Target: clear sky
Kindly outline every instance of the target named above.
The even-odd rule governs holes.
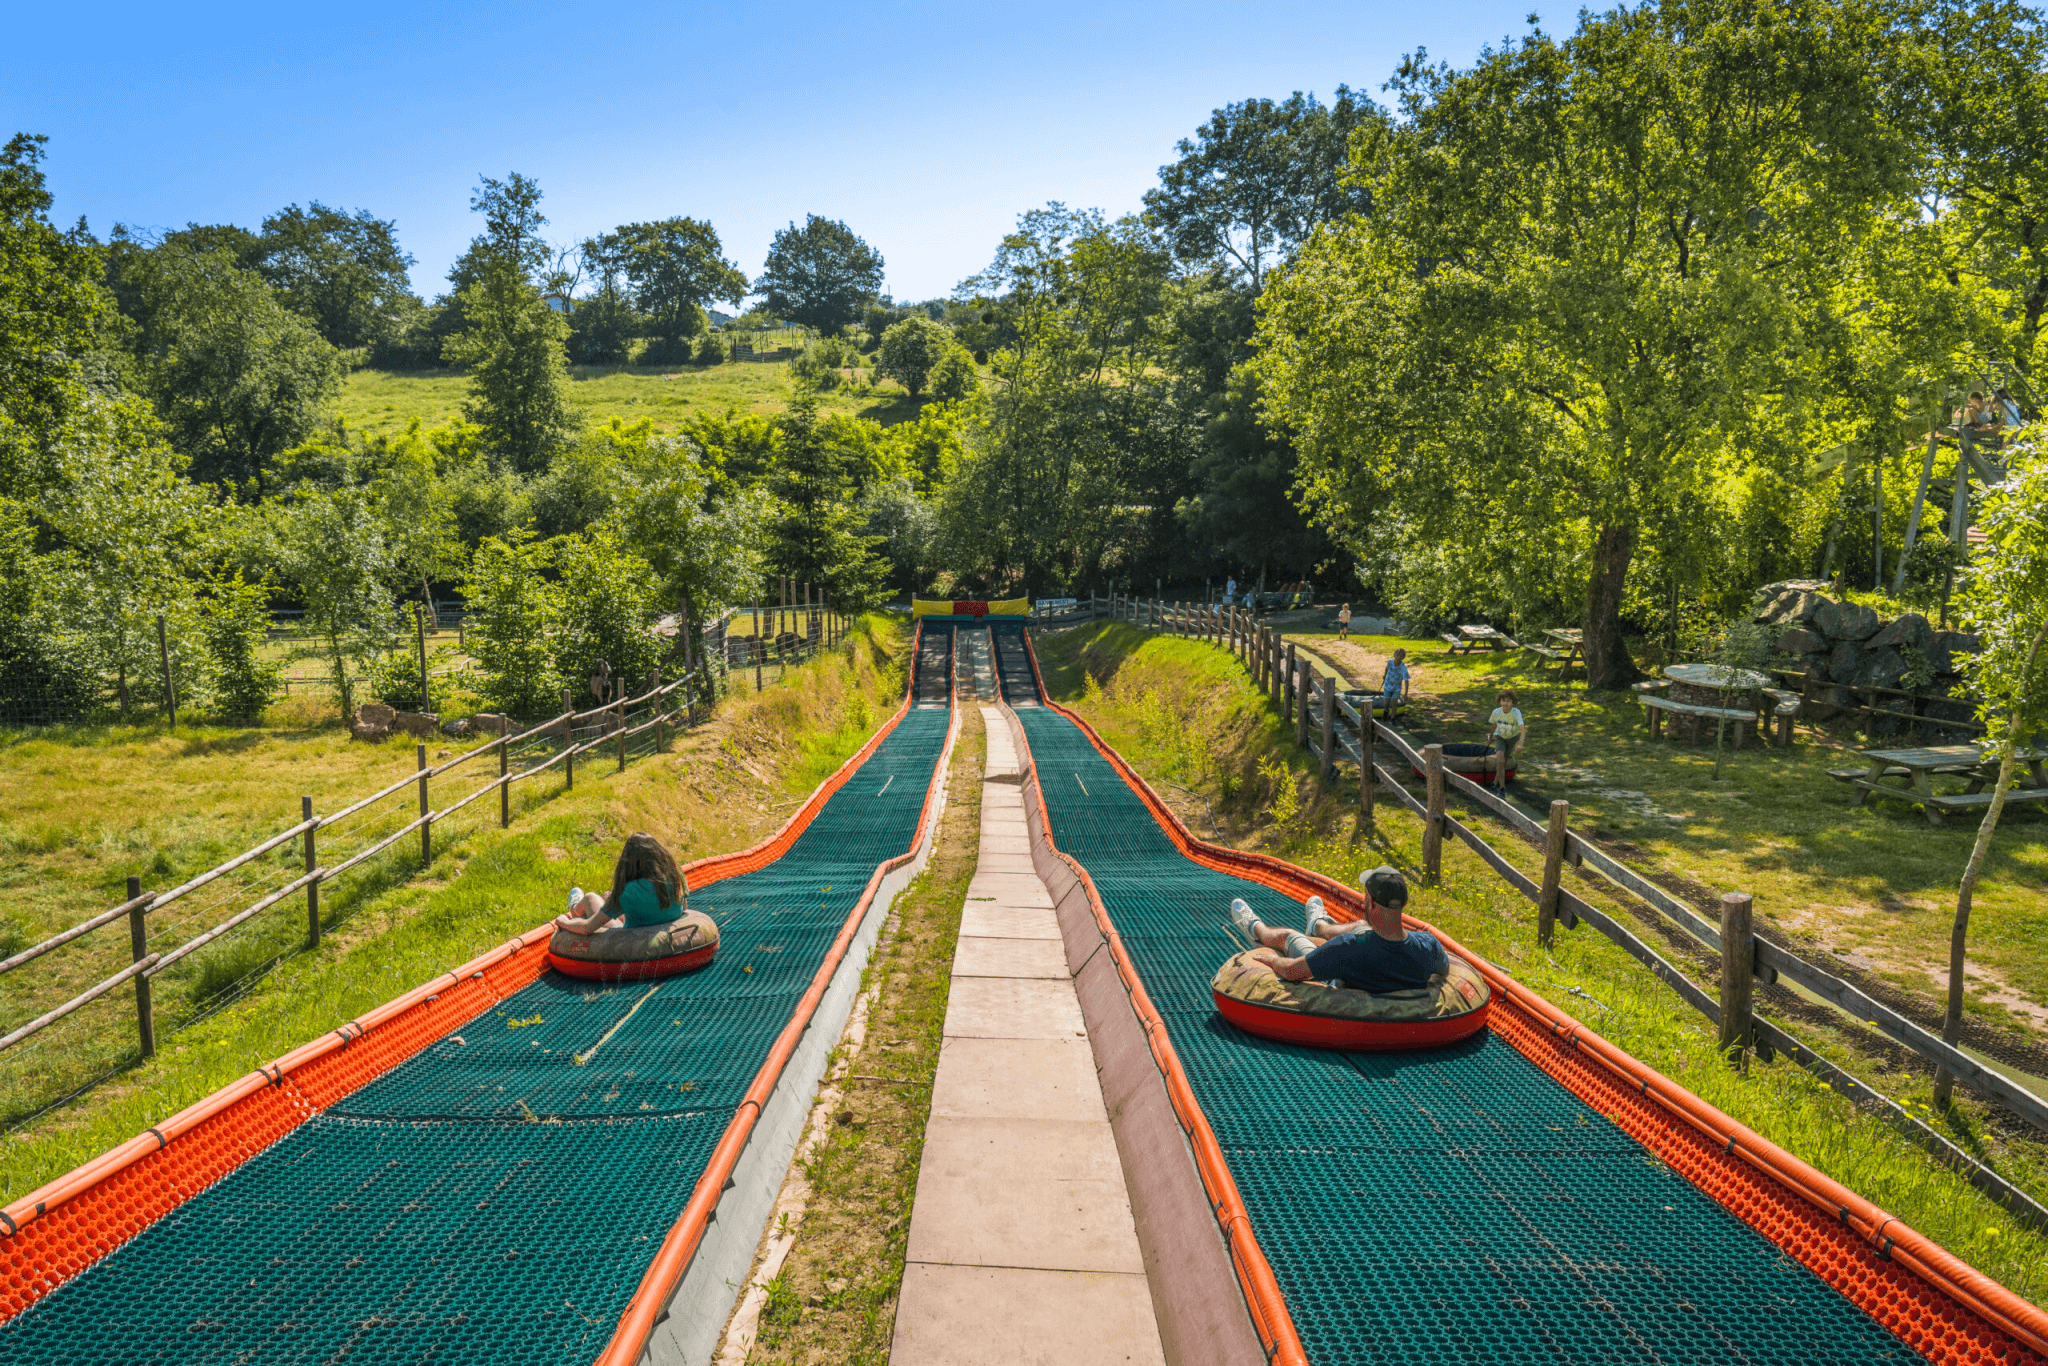
[[[518,170],[540,181],[550,237],[564,244],[623,222],[681,214],[710,219],[739,268],[756,275],[774,231],[809,212],[844,220],[887,257],[887,287],[899,300],[939,296],[982,267],[1019,212],[1052,200],[1119,213],[1135,209],[1180,139],[1223,103],[1349,85],[1374,97],[1402,54],[1425,46],[1433,58],[1465,64],[1483,45],[1523,31],[1528,5],[1476,0],[1429,3],[1157,4],[930,5],[814,2],[581,7],[507,2],[485,5],[25,5],[13,11],[0,102],[4,131],[44,132],[59,222],[85,215],[102,238],[115,221],[156,228],[225,220],[255,229],[268,211],[311,199],[396,220],[418,290],[430,298],[479,223],[467,209],[477,176]]]

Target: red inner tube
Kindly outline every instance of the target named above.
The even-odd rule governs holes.
[[[1250,1033],[1285,1043],[1350,1051],[1389,1051],[1435,1047],[1457,1042],[1477,1033],[1487,1025],[1487,1003],[1460,1014],[1422,1021],[1368,1021],[1320,1016],[1248,1003],[1212,990],[1213,1001],[1224,1018]]]
[[[1460,773],[1477,781],[1489,780],[1495,777],[1484,765],[1476,765],[1468,769],[1448,762],[1455,759],[1466,760],[1482,760],[1490,758],[1494,752],[1491,746],[1461,742],[1443,744],[1446,770]],[[1516,765],[1512,761],[1506,771],[1506,779],[1513,780],[1517,777]],[[1426,779],[1426,772],[1420,766],[1410,765],[1416,777]]]
[[[672,976],[707,965],[717,953],[718,943],[714,943],[684,954],[650,960],[617,962],[596,962],[563,957],[549,952],[548,965],[566,975],[586,980],[619,981],[647,980]]]

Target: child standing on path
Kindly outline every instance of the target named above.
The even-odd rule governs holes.
[[[1497,693],[1497,707],[1489,717],[1491,748],[1499,754],[1498,786],[1505,791],[1507,771],[1526,738],[1525,720],[1517,705],[1518,695],[1511,689]]]
[[[1346,601],[1341,606],[1337,615],[1338,631],[1339,638],[1348,638],[1352,614],[1351,605]]]
[[[1393,717],[1405,699],[1410,685],[1410,672],[1405,660],[1407,652],[1405,648],[1397,648],[1384,673],[1382,688],[1382,708],[1389,718]]]

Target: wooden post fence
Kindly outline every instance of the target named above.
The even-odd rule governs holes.
[[[134,976],[140,1055],[145,1059],[155,1056],[155,1049],[151,980],[146,973],[139,972]],[[128,914],[131,933],[132,962],[140,963],[148,957],[146,917],[146,904],[142,900],[139,876],[129,876],[126,881],[127,899],[131,904]]]
[[[509,776],[509,735],[501,734],[498,741],[500,810],[501,828],[508,828],[510,819],[509,804],[510,781]]]
[[[1324,676],[1320,681],[1322,715],[1320,740],[1321,752],[1320,778],[1326,785],[1334,775],[1336,767],[1335,724],[1336,711],[1335,702],[1335,676]]]
[[[1377,779],[1374,757],[1374,747],[1376,736],[1376,723],[1371,710],[1369,698],[1361,708],[1360,739],[1361,766],[1360,785],[1360,801],[1362,818],[1369,826],[1373,821]]]
[[[575,756],[573,723],[574,713],[572,694],[570,690],[564,688],[561,697],[564,714],[562,725],[563,741],[566,753],[564,758],[565,790],[573,789]]]
[[[302,795],[301,816],[307,827],[303,836],[303,872],[310,876],[307,885],[307,928],[306,945],[309,950],[318,948],[320,942],[319,879],[310,877],[317,867],[317,825],[313,823],[313,799],[311,795]]]
[[[1721,1012],[1719,1041],[1721,1049],[1738,1064],[1754,1037],[1753,1008],[1754,942],[1752,936],[1752,896],[1741,893],[1726,893],[1720,898],[1721,978],[1720,1004]]]
[[[760,600],[758,596],[754,599],[754,628],[753,647],[756,688],[757,694],[763,689],[764,646],[762,634],[762,613]]]
[[[1442,744],[1426,745],[1423,751],[1426,770],[1427,803],[1423,835],[1423,858],[1425,876],[1433,882],[1440,881],[1445,791]]]
[[[422,742],[416,746],[418,770],[418,807],[421,820],[420,831],[421,859],[423,867],[430,863],[432,854],[431,817],[429,801],[429,775],[427,763],[426,745]]]
[[[1562,799],[1551,802],[1544,854],[1544,865],[1538,903],[1538,942],[1547,948],[1552,942],[1560,899],[1562,866],[1568,834],[1569,803]]]
[[[655,752],[667,752],[665,725],[666,702],[661,694],[662,680],[662,671],[658,663],[653,670],[652,689],[654,696],[655,724]]]

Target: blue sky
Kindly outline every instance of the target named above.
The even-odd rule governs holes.
[[[1523,31],[1528,5],[1476,0],[1413,3],[940,6],[881,3],[618,6],[174,5],[20,6],[8,21],[15,53],[0,84],[0,124],[50,136],[46,166],[61,222],[84,214],[102,237],[116,220],[155,228],[224,220],[253,228],[274,208],[311,199],[396,219],[417,289],[430,297],[477,226],[467,202],[478,175],[520,170],[541,182],[552,238],[565,243],[627,221],[681,214],[711,219],[735,263],[755,275],[774,231],[810,211],[845,221],[886,255],[889,288],[899,299],[938,296],[981,267],[1020,211],[1054,200],[1116,213],[1134,210],[1181,138],[1224,102],[1350,85],[1375,97],[1401,55],[1418,47],[1462,65],[1485,44]]]

